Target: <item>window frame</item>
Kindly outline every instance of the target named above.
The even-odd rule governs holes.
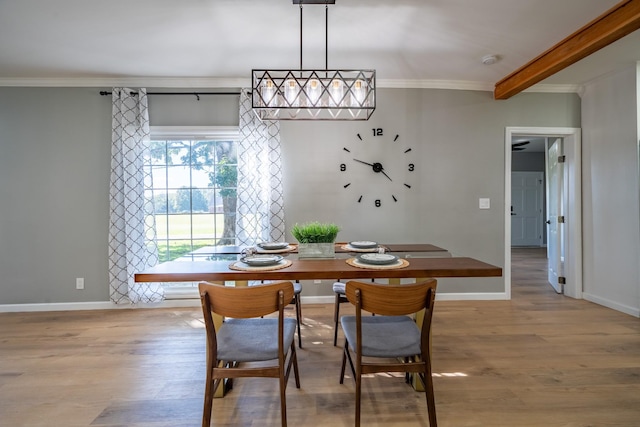
[[[240,140],[240,131],[238,126],[150,126],[150,140],[204,140],[233,141],[239,144]],[[196,282],[185,282],[183,283],[172,283],[165,285],[165,299],[185,299],[198,298]]]

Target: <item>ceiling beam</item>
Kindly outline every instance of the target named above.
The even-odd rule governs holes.
[[[640,28],[640,0],[624,0],[546,51],[495,84],[494,99],[507,99],[595,52]]]

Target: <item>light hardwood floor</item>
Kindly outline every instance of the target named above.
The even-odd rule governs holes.
[[[512,301],[437,302],[433,327],[433,351],[434,383],[439,425],[443,427],[484,426],[561,427],[640,426],[640,320],[585,301],[575,300],[558,295],[545,282],[545,255],[539,250],[514,250],[513,297]],[[0,314],[0,426],[186,427],[200,425],[204,382],[204,332],[199,308],[183,308]],[[332,305],[304,305],[303,350],[299,351],[302,388],[298,391],[291,380],[287,393],[289,426],[352,426],[354,414],[354,386],[351,380],[338,384],[341,347],[332,347]],[[428,425],[424,395],[410,389],[401,378],[377,377],[363,381],[363,426],[421,426]],[[239,379],[226,398],[214,400],[214,426],[280,426],[277,381],[266,379]]]

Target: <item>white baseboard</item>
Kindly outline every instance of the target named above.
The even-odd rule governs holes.
[[[436,300],[441,301],[462,301],[469,300],[467,301],[494,300],[508,300],[506,293],[440,293],[436,295]],[[315,304],[332,303],[336,300],[334,296],[312,296],[304,297],[301,298],[302,303]]]
[[[333,295],[331,296],[301,296],[301,302],[304,304],[333,304],[335,301],[335,296]]]
[[[65,303],[12,304],[6,304],[0,305],[0,313],[5,312],[26,312],[59,311],[95,310],[114,309],[138,309],[186,307],[200,307],[200,300],[196,297],[192,298],[170,299],[157,303],[132,305],[128,304],[119,305],[108,301]],[[441,301],[474,300],[507,300],[506,293],[439,293],[436,299]],[[303,304],[332,304],[336,298],[332,295],[330,296],[309,296],[300,298]],[[625,311],[626,313],[634,315],[638,317],[640,314],[636,309],[635,314]]]
[[[0,305],[0,312],[29,312],[52,311],[65,311],[88,310],[99,310],[104,309],[121,308],[108,301],[98,301],[96,302],[61,303],[44,303],[22,304],[4,304]]]
[[[640,308],[636,307],[633,307],[618,303],[604,298],[583,292],[582,297],[586,300],[606,307],[636,317],[640,318]]]
[[[132,305],[130,304],[115,304],[109,301],[66,303],[52,303],[30,304],[8,304],[0,305],[0,313],[7,312],[33,312],[56,311],[102,310],[109,309],[142,309],[161,308],[184,307],[200,307],[200,299],[179,299],[177,300],[168,300],[158,303]]]

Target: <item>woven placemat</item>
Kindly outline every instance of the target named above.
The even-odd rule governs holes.
[[[342,244],[341,249],[352,252],[364,252],[362,253],[376,252],[378,251],[378,247],[372,248],[356,248],[352,246],[348,245],[343,245]]]
[[[229,265],[229,269],[233,270],[244,271],[269,271],[282,269],[292,265],[292,260],[281,260],[278,264],[267,266],[250,266],[240,261],[235,261]]]
[[[256,247],[256,252],[259,253],[283,253],[295,251],[298,247],[295,245],[290,245],[285,248],[281,249],[274,249],[270,250],[261,248],[260,247]]]
[[[346,263],[354,267],[360,268],[371,269],[400,269],[409,266],[409,262],[404,259],[398,259],[397,263],[386,265],[376,265],[361,263],[358,262],[356,258],[350,258],[346,260]]]

